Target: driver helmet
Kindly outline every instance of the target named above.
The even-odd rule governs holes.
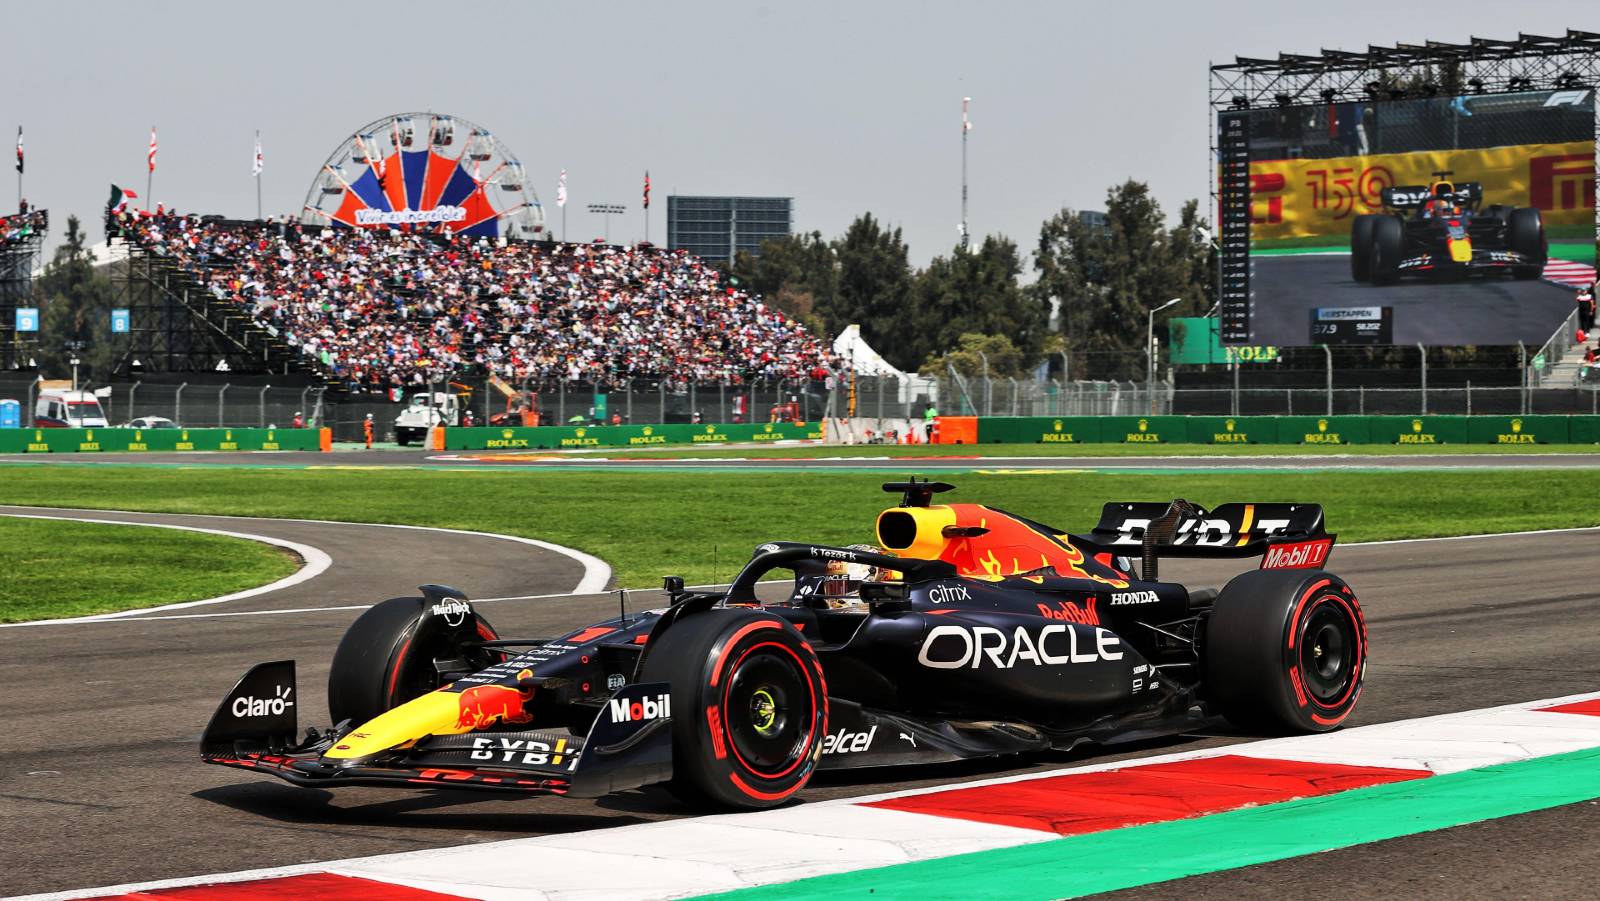
[[[836,607],[859,602],[859,590],[862,583],[882,581],[887,577],[886,571],[875,565],[841,560],[829,560],[826,564],[826,573],[821,585],[821,593],[830,606]],[[886,554],[884,550],[872,544],[851,544],[846,549],[873,554]]]

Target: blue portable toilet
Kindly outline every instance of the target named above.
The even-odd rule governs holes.
[[[0,428],[21,428],[21,405],[19,401],[12,399],[0,399]]]

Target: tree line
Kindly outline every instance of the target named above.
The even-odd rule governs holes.
[[[765,242],[759,254],[738,253],[729,274],[819,334],[833,335],[857,323],[866,341],[900,370],[942,372],[948,364],[967,374],[979,374],[984,353],[993,377],[1021,377],[1064,350],[1072,364],[1068,378],[1122,379],[1143,377],[1146,311],[1173,298],[1181,298],[1168,315],[1202,315],[1212,307],[1217,279],[1209,229],[1196,201],[1188,201],[1171,224],[1145,183],[1130,180],[1107,190],[1104,225],[1086,221],[1073,209],[1064,209],[1042,223],[1030,261],[1034,280],[1024,286],[1024,255],[1010,238],[990,235],[972,249],[957,246],[919,270],[911,266],[900,228],[889,228],[870,213],[861,214],[840,236],[828,240],[818,231]]]

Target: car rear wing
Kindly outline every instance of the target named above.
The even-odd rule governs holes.
[[[1399,186],[1382,189],[1382,202],[1384,206],[1397,209],[1413,209],[1421,207],[1431,199],[1442,198],[1460,205],[1469,205],[1481,202],[1483,194],[1482,183],[1472,182],[1459,182],[1452,185],[1453,189],[1440,192],[1429,186]]]
[[[1140,549],[1144,565],[1143,579],[1155,581],[1157,557],[1195,557],[1238,558],[1262,555],[1261,568],[1321,568],[1326,562],[1336,537],[1325,531],[1323,508],[1319,505],[1291,503],[1227,503],[1210,511],[1181,499],[1170,502],[1132,502],[1106,503],[1099,521],[1088,537],[1097,544],[1112,549]]]

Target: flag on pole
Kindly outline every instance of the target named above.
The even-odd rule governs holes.
[[[108,207],[115,208],[122,204],[125,200],[132,199],[138,199],[137,193],[131,189],[125,188],[112,184]]]
[[[650,205],[650,177],[647,169],[644,176],[643,193],[643,208],[647,210]]]
[[[258,130],[255,137],[254,154],[252,169],[252,176],[259,178],[263,170],[263,154]]]
[[[154,125],[152,128],[147,158],[148,170],[152,174],[156,166],[156,158],[158,147],[156,131]]]
[[[20,174],[24,172],[24,142],[22,126],[19,125],[16,146],[16,171]]]
[[[559,208],[566,205],[568,197],[566,179],[566,172],[563,168],[560,173],[556,197],[556,202]]]
[[[969,106],[971,101],[971,97],[964,97],[962,103],[963,134],[970,132],[972,126],[969,117]]]

